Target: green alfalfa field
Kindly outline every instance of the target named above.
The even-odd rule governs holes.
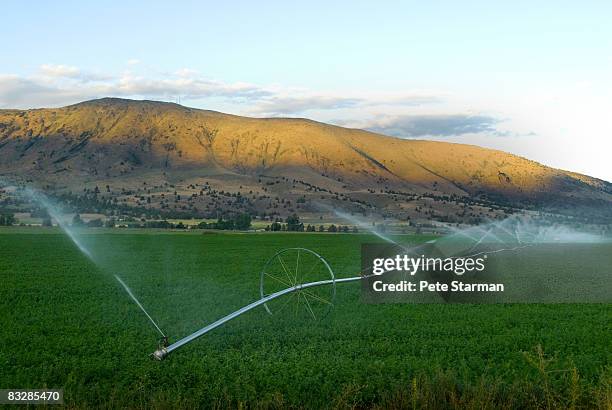
[[[612,408],[611,369],[612,311],[609,304],[420,305],[400,304],[371,305],[361,302],[359,283],[338,284],[335,310],[323,320],[314,322],[306,316],[284,315],[269,316],[262,307],[250,312],[177,351],[161,363],[148,358],[155,349],[159,335],[111,275],[119,273],[173,342],[259,297],[259,270],[277,250],[296,245],[322,253],[339,277],[352,276],[360,270],[360,243],[376,241],[372,236],[355,234],[209,233],[114,230],[89,231],[81,236],[98,263],[85,257],[68,237],[56,229],[9,228],[0,231],[0,388],[63,388],[67,407],[188,408],[198,407],[299,408],[526,408]],[[426,236],[402,236],[399,241],[417,243],[432,239]],[[602,254],[602,263],[609,263],[609,254]]]

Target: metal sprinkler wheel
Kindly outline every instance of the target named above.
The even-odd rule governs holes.
[[[287,288],[296,288],[296,290],[285,297],[268,301],[263,305],[269,314],[276,314],[284,312],[296,316],[307,316],[315,320],[319,320],[325,317],[333,308],[336,292],[336,281],[333,271],[325,259],[314,251],[304,248],[287,248],[278,252],[268,260],[261,271],[260,280],[260,295],[262,299],[268,296]]]

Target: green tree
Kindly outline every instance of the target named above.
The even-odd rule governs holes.
[[[148,221],[145,223],[145,227],[148,228],[156,228],[169,229],[174,227],[175,226],[171,223],[165,220],[160,220],[162,221]]]
[[[287,217],[286,221],[287,225],[287,230],[290,231],[303,231],[304,227],[303,223],[300,223],[299,216],[298,218],[297,214],[293,214],[293,215]]]
[[[3,213],[5,214],[0,214],[0,226],[11,226],[16,223],[17,223],[17,219],[15,218],[13,213]]]
[[[216,223],[215,224],[215,228],[221,230],[230,230],[234,229],[234,221],[230,219],[225,220],[223,217],[219,217]]]
[[[236,216],[234,223],[236,229],[241,230],[246,230],[250,228],[252,220],[251,215],[250,215],[246,213],[239,214],[241,215]]]

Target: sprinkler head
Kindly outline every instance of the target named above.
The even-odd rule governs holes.
[[[169,353],[165,347],[160,347],[153,353],[152,353],[151,357],[156,360],[160,361],[164,360],[164,359],[168,354]]]
[[[158,345],[158,349],[153,353],[151,355],[152,358],[161,361],[169,354],[168,350],[166,348],[169,344],[168,338],[169,337],[165,336],[163,338],[159,340]]]

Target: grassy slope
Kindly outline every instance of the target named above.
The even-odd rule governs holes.
[[[0,236],[0,303],[4,323],[0,329],[0,387],[65,387],[67,402],[81,407],[105,404],[128,406],[181,406],[238,403],[300,405],[311,407],[352,404],[387,406],[431,403],[434,389],[455,390],[457,397],[438,396],[438,400],[459,401],[471,391],[480,391],[478,402],[492,400],[519,405],[535,393],[546,404],[547,389],[563,395],[563,399],[551,394],[552,403],[563,403],[570,394],[565,388],[568,372],[539,373],[524,355],[540,344],[548,357],[555,357],[548,370],[578,369],[580,401],[587,402],[603,376],[609,384],[609,344],[611,313],[608,305],[366,305],[359,302],[359,285],[349,284],[339,288],[335,313],[319,324],[286,317],[269,317],[261,310],[253,311],[181,350],[160,364],[146,358],[155,346],[155,333],[107,272],[119,272],[174,340],[257,298],[258,269],[276,249],[298,244],[321,251],[342,276],[359,269],[359,242],[372,239],[359,235],[223,234],[98,234],[84,237],[103,261],[101,269],[83,257],[64,235],[49,233],[44,235],[4,231]]]

